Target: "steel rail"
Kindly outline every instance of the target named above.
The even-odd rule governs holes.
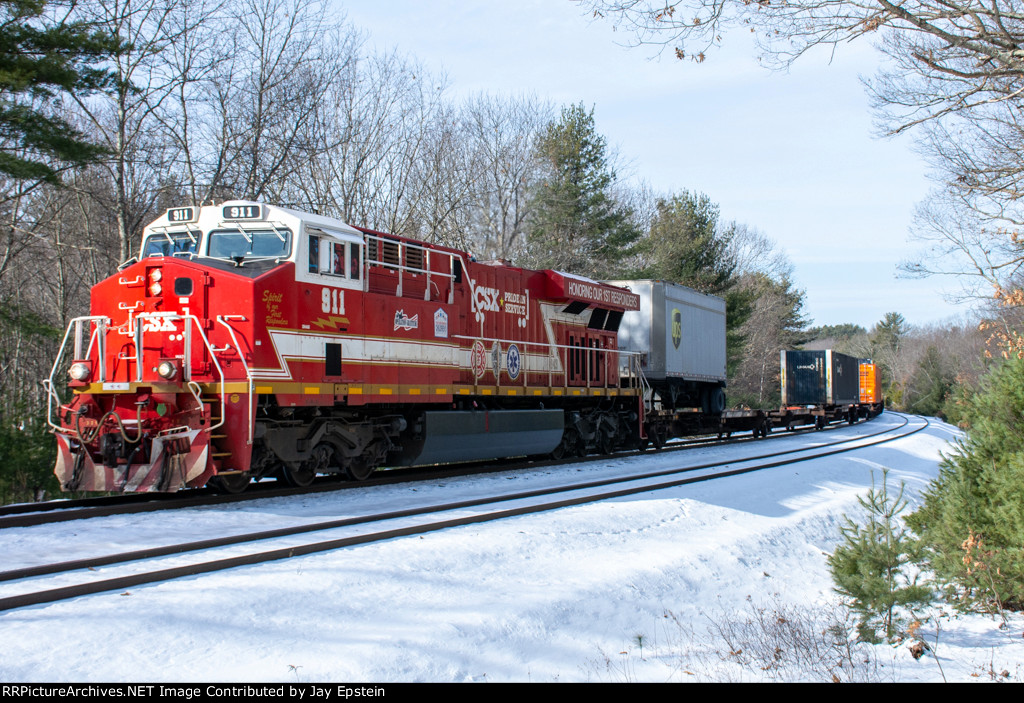
[[[106,565],[305,533],[492,504],[629,483],[638,484],[590,494],[377,532],[270,550],[93,582],[0,598],[0,611],[41,604],[183,577],[332,550],[379,541],[534,513],[753,472],[823,458],[901,439],[926,429],[930,421],[906,433],[885,437],[906,427],[910,420],[904,415],[902,424],[874,434],[843,440],[827,446],[791,450],[766,456],[712,463],[678,469],[661,470],[644,474],[585,482],[577,484],[446,504],[260,532],[102,557],[97,560],[81,560],[3,572],[0,577],[5,580],[65,572],[97,565]],[[678,477],[679,473],[690,473],[702,469],[746,463],[805,451],[806,455],[696,476]],[[672,475],[676,478],[652,484],[641,482]],[[833,448],[857,442],[855,446]]]
[[[5,571],[0,571],[0,582],[15,580],[103,566],[239,544],[355,525],[477,506],[490,503],[529,498],[560,492],[593,488],[629,481],[644,480],[722,466],[722,461],[703,464],[572,484],[556,488],[549,488],[457,502],[343,519],[216,538],[97,557]],[[745,463],[803,452],[822,448],[814,447],[779,451],[742,458],[728,463]],[[873,433],[829,443],[824,447],[833,447],[860,441],[901,429],[909,422],[904,416],[902,424]],[[593,459],[608,459],[604,456]]]
[[[813,424],[790,431],[774,433],[767,438],[759,439],[746,431],[739,437],[719,438],[712,436],[687,438],[667,444],[660,449],[649,448],[639,453],[629,450],[608,455],[591,455],[584,457],[567,457],[561,460],[511,459],[446,465],[442,470],[422,466],[387,470],[366,481],[337,483],[330,477],[321,478],[312,486],[301,488],[276,486],[271,483],[252,485],[242,494],[210,493],[205,489],[168,494],[151,493],[107,496],[68,500],[57,500],[34,504],[29,503],[0,506],[0,529],[11,527],[24,527],[89,518],[239,502],[282,496],[290,496],[350,489],[374,485],[386,485],[409,479],[422,480],[488,472],[539,468],[605,460],[610,456],[616,457],[679,451],[708,446],[723,446],[816,432]],[[845,421],[834,424],[844,427]]]

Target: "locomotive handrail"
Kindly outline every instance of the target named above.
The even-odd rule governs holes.
[[[533,341],[492,337],[475,336],[469,335],[460,335],[452,334],[451,339],[478,340],[485,342],[498,342],[502,343],[529,346],[556,347],[567,347],[570,345],[560,345],[554,344],[544,341]]]
[[[452,334],[451,339],[479,340],[485,342],[496,342],[528,346],[538,346],[562,349],[574,349],[595,350],[616,354],[628,357],[638,357],[642,355],[642,352],[631,351],[620,349],[584,347],[580,347],[575,345],[553,343],[545,341],[535,341],[466,335],[458,335]]]
[[[224,372],[217,358],[216,350],[207,337],[197,316],[192,314],[184,314],[172,312],[152,312],[135,315],[137,322],[135,329],[136,363],[136,381],[142,383],[142,359],[143,339],[145,332],[145,325],[140,323],[150,319],[161,319],[170,320],[179,319],[187,321],[183,330],[184,340],[183,380],[191,381],[191,327],[189,320],[194,324],[204,345],[210,352],[210,359],[220,378],[220,399],[222,411],[219,423],[204,429],[209,432],[220,427],[225,423],[226,413],[226,380]],[[244,366],[244,358],[240,348],[235,348]]]
[[[230,320],[236,320],[245,321],[247,318],[243,315],[217,315],[217,322],[225,327],[230,335],[246,374],[248,393],[248,445],[253,443],[254,383],[253,376],[243,354],[234,329],[228,322]],[[225,347],[224,350],[228,349],[230,347]]]
[[[625,372],[625,377],[636,381],[636,386],[641,389],[641,396],[643,400],[645,412],[650,412],[652,408],[653,398],[653,391],[642,369],[642,358],[645,354],[641,352],[618,352],[627,354],[627,364],[620,366],[620,376]]]
[[[630,351],[618,349],[587,347],[581,347],[577,345],[552,343],[545,341],[535,341],[466,335],[451,335],[452,339],[468,340],[485,342],[520,345],[524,348],[529,347],[542,347],[546,349],[555,351],[555,356],[562,368],[560,372],[563,377],[563,387],[568,389],[568,350],[598,351],[607,354],[615,354],[626,357],[628,361],[627,365],[619,364],[620,376],[623,369],[631,369],[635,367],[635,373],[629,373],[628,377],[639,377],[640,382],[636,385],[649,394],[650,387],[640,368],[640,362],[641,352]],[[591,385],[590,370],[590,353],[585,355],[586,375],[586,387],[598,387]],[[605,377],[601,387],[608,388],[610,381],[606,372]],[[551,378],[553,371],[548,369],[548,386],[552,385]],[[560,350],[565,350],[565,357],[559,355]],[[525,380],[528,369],[524,369],[523,376]],[[544,373],[534,368],[533,373]]]
[[[203,404],[201,396],[201,387],[196,383],[192,381],[188,381],[185,385],[197,403],[197,409],[201,414],[203,410]]]
[[[431,277],[435,276],[450,279],[448,304],[452,304],[454,299],[454,280],[456,276],[452,263],[457,257],[465,269],[464,262],[460,261],[462,257],[450,252],[432,249],[431,247],[373,234],[364,233],[364,241],[366,245],[367,264],[375,264],[398,272],[398,281],[396,291],[398,297],[403,296],[403,272],[407,271],[413,274],[422,274],[426,276],[425,283],[424,300],[429,302]],[[422,253],[422,267],[417,267],[403,265],[403,252],[410,249],[417,250]],[[371,247],[371,240],[380,245],[386,242],[395,246],[397,253],[397,263],[384,261],[381,251],[383,246]],[[430,268],[430,259],[432,252],[435,256],[440,255],[449,258],[449,272],[437,271]]]
[[[47,391],[48,398],[47,411],[47,424],[56,431],[62,428],[52,421],[53,404],[56,399],[58,407],[62,404],[59,397],[54,389],[54,379],[68,343],[68,338],[74,328],[74,347],[73,352],[76,361],[86,358],[91,354],[94,344],[98,347],[99,373],[101,381],[105,381],[106,377],[106,335],[99,332],[112,322],[108,316],[80,316],[70,320],[68,326],[57,354],[49,377],[43,384]],[[82,326],[87,322],[94,325],[90,338],[89,344],[83,357],[82,350]]]

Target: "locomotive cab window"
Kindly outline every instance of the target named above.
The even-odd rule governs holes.
[[[241,257],[248,260],[263,259],[287,258],[291,250],[291,232],[286,229],[275,228],[269,229],[248,230],[240,229],[215,230],[209,233],[207,251],[208,257],[236,260]]]
[[[148,235],[145,240],[142,247],[142,257],[161,256],[176,256],[191,255],[196,252],[201,233],[197,231],[187,231],[183,232],[159,232]]]
[[[363,244],[362,240],[350,235],[325,231],[317,228],[307,227],[308,272],[323,282],[329,282],[333,285],[341,285],[342,281],[360,282],[363,277]]]

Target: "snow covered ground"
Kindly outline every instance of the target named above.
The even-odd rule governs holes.
[[[841,455],[735,477],[170,582],[0,613],[0,681],[236,681],[259,682],[422,681],[654,681],[829,680],[836,671],[841,680],[918,681],[1020,680],[1024,673],[1024,619],[1014,615],[1003,628],[998,618],[941,616],[920,631],[937,652],[914,660],[907,645],[858,648],[841,669],[832,668],[786,644],[793,635],[818,641],[837,613],[825,558],[837,542],[843,514],[860,515],[857,500],[888,467],[892,484],[905,481],[911,501],[936,473],[940,453],[956,435],[956,429],[935,421],[929,429],[902,440]],[[459,478],[426,484],[360,489],[333,496],[282,499],[2,531],[3,570],[41,561],[130,549],[142,543],[166,542],[341,517],[384,505],[396,508],[441,495],[451,500],[472,497],[498,483],[520,491],[566,475],[594,477],[626,465],[648,468],[682,460],[696,464],[765,447],[761,444],[687,451],[672,457],[639,456],[531,473]],[[900,423],[899,416],[888,413],[870,423],[829,431],[853,435]],[[820,442],[820,433],[772,440],[772,448]],[[819,658],[833,663],[833,651]]]

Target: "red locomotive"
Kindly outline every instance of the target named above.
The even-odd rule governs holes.
[[[50,415],[60,449],[55,470],[65,490],[141,492],[170,491],[213,483],[228,491],[242,490],[251,480],[275,474],[300,487],[319,474],[336,473],[362,480],[377,467],[536,454],[578,454],[640,444],[643,433],[639,355],[618,351],[617,332],[624,313],[640,309],[640,297],[626,289],[554,271],[531,271],[496,262],[478,262],[457,250],[347,225],[337,220],[259,203],[235,201],[214,206],[173,208],[145,229],[141,253],[92,290],[91,315],[72,320],[49,381]],[[71,398],[63,398],[62,374],[70,374]]]

